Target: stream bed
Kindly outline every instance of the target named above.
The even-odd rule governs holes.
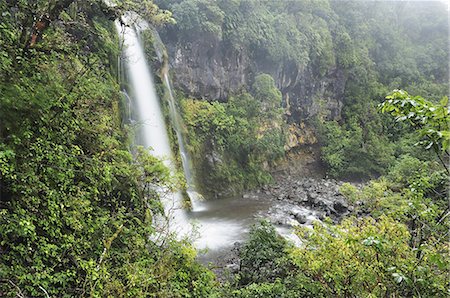
[[[273,202],[266,199],[256,199],[248,200],[241,197],[229,197],[227,198],[207,200],[198,203],[197,211],[188,213],[189,218],[194,227],[197,231],[194,244],[201,252],[199,257],[201,260],[208,261],[215,259],[220,255],[232,249],[234,243],[244,241],[247,237],[251,225],[257,222],[258,218],[261,218],[261,214],[266,212],[270,209]]]
[[[326,179],[306,178],[300,178],[287,175],[278,180],[275,184],[237,196],[206,200],[196,203],[195,211],[186,212],[187,220],[194,225],[194,244],[199,251],[199,260],[204,263],[213,262],[211,263],[223,262],[223,258],[247,239],[251,226],[262,219],[267,219],[274,225],[278,233],[295,245],[300,245],[301,241],[294,233],[294,226],[312,226],[314,222],[329,217],[336,223],[345,215],[349,213],[351,209],[343,198],[339,191],[340,182]]]

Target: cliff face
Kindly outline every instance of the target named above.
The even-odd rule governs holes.
[[[174,79],[175,86],[193,97],[214,100],[225,101],[229,93],[234,91],[247,84],[252,74],[254,66],[246,51],[236,51],[227,46],[213,37],[195,39],[184,42],[172,39],[162,34],[162,38],[168,50],[171,69]]]
[[[181,39],[173,29],[161,32],[161,37],[167,48],[169,54],[170,64],[175,86],[190,96],[201,99],[226,101],[229,94],[252,85],[255,76],[260,73],[270,74],[274,79],[283,96],[283,104],[288,122],[293,126],[299,126],[318,114],[328,119],[339,120],[341,112],[345,86],[347,77],[342,69],[336,68],[328,69],[325,74],[320,75],[318,70],[311,63],[304,67],[299,67],[294,63],[273,63],[267,56],[257,50],[248,48],[236,49],[225,41],[221,40],[214,36],[199,36]]]

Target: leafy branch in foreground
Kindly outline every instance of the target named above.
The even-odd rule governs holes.
[[[410,96],[406,91],[400,90],[394,90],[391,94],[387,96],[385,101],[378,106],[382,113],[387,112],[394,116],[397,122],[407,122],[418,131],[423,139],[416,145],[420,145],[427,149],[433,149],[447,172],[449,173],[448,165],[443,159],[450,157],[449,145],[450,141],[450,136],[449,123],[450,119],[448,103],[448,97],[443,97],[439,103],[433,103],[419,96]]]

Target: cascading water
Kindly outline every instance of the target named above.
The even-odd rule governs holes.
[[[145,27],[145,23],[134,19],[135,29],[126,26],[122,27],[120,23],[116,22],[117,31],[121,33],[124,46],[123,52],[128,80],[132,91],[130,96],[137,112],[137,119],[141,137],[138,143],[146,148],[150,149],[151,154],[163,160],[165,164],[174,174],[176,170],[167,132],[166,126],[161,108],[154,84],[150,69],[146,61],[145,55],[139,39],[138,33]],[[180,192],[174,192],[162,198],[166,216],[169,220],[169,230],[185,235],[186,229],[189,225],[183,207],[183,199]],[[124,19],[127,23],[131,23],[130,17]]]
[[[130,97],[126,91],[127,90],[123,90],[122,93],[126,100],[126,115],[128,124],[132,124],[133,123],[132,114],[132,101]]]
[[[162,115],[161,108],[155,89],[152,76],[149,67],[146,62],[144,52],[140,44],[136,30],[124,26],[123,38],[126,69],[132,91],[132,96],[137,106],[138,120],[141,124],[142,138],[142,145],[151,149],[151,153],[160,158],[164,159],[166,166],[173,167],[171,162],[172,154],[167,133],[167,129]]]
[[[116,27],[123,37],[126,72],[130,86],[129,96],[134,105],[133,110],[137,111],[136,121],[140,124],[142,139],[139,144],[151,149],[153,154],[164,159],[166,165],[174,171],[175,169],[166,128],[158,98],[156,94],[150,69],[146,62],[144,52],[138,38],[139,27],[135,29],[123,27],[117,22]],[[170,217],[171,226],[170,230],[178,233],[181,237],[191,233],[189,219],[196,221],[200,238],[195,241],[195,245],[199,248],[209,248],[213,251],[232,244],[236,239],[243,235],[245,230],[244,223],[234,218],[221,218],[214,215],[218,210],[207,204],[203,212],[197,212],[188,214],[182,210],[182,197],[179,192],[174,194],[172,200],[163,200],[166,214]],[[195,196],[193,178],[190,174],[188,158],[181,134],[181,120],[177,112],[166,67],[162,74],[168,91],[169,105],[173,124],[177,134],[184,169],[190,196]],[[234,208],[232,204],[219,210],[227,210],[226,214],[239,214],[239,212],[229,212]],[[198,210],[198,206],[194,203],[193,208]],[[243,209],[240,205],[237,209]],[[192,202],[196,202],[196,197]]]
[[[191,166],[191,160],[188,152],[186,149],[182,132],[182,121],[177,109],[169,77],[169,67],[167,54],[164,45],[161,40],[157,31],[154,29],[153,34],[155,41],[154,46],[159,59],[162,64],[161,75],[163,78],[163,82],[166,88],[168,97],[170,117],[177,137],[184,175],[186,180],[187,186],[186,191],[189,197],[191,204],[191,208],[194,212],[203,210],[199,202],[204,199],[197,191],[197,189]]]

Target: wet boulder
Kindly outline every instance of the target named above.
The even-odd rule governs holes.
[[[339,213],[344,213],[348,212],[349,205],[344,201],[342,200],[338,200],[334,202],[333,205],[334,210]]]

